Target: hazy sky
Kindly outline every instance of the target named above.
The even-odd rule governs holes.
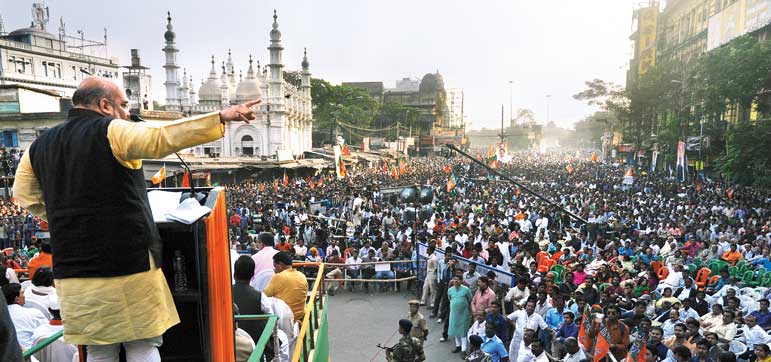
[[[269,33],[273,8],[277,9],[284,48],[283,58],[288,70],[300,68],[303,47],[308,47],[312,75],[336,83],[347,81],[383,81],[387,87],[393,87],[396,80],[406,76],[418,77],[437,70],[443,74],[446,86],[464,89],[467,120],[474,129],[500,126],[500,105],[506,106],[505,117],[509,117],[509,80],[513,80],[513,107],[531,109],[542,123],[547,117],[547,94],[551,94],[549,119],[567,127],[595,110],[572,99],[572,95],[582,90],[586,80],[600,78],[623,84],[631,49],[630,39],[633,7],[642,0],[530,0],[484,1],[397,0],[381,1],[359,0],[250,0],[209,1],[201,0],[150,1],[48,0],[51,17],[48,30],[56,35],[59,17],[64,17],[69,35],[75,35],[76,29],[84,29],[88,38],[101,39],[104,26],[108,29],[109,54],[120,58],[122,64],[130,64],[130,48],[139,48],[144,65],[150,67],[153,78],[154,97],[162,103],[165,97],[164,86],[163,53],[166,11],[170,9],[177,37],[178,61],[195,79],[196,87],[208,76],[210,56],[214,53],[218,66],[231,47],[236,68],[246,71],[248,54],[265,64],[268,58]],[[0,0],[0,13],[8,31],[30,25],[31,0]]]

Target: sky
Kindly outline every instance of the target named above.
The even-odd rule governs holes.
[[[211,54],[216,57],[217,70],[231,48],[236,69],[247,71],[249,54],[264,64],[268,62],[268,49],[273,9],[277,10],[284,49],[283,58],[287,70],[298,70],[306,46],[313,76],[335,83],[350,81],[383,81],[387,88],[395,87],[395,81],[404,77],[422,77],[425,73],[440,71],[447,87],[464,89],[466,122],[470,129],[497,128],[500,124],[501,105],[505,107],[505,118],[509,119],[510,109],[527,108],[534,112],[539,122],[553,121],[559,126],[568,127],[597,110],[571,97],[584,89],[584,82],[596,78],[623,84],[631,53],[632,11],[643,0],[485,0],[477,2],[449,0],[322,0],[230,0],[217,2],[202,0],[144,0],[122,1],[80,0],[48,0],[51,20],[46,29],[56,35],[60,17],[64,18],[68,34],[74,36],[77,29],[84,29],[87,38],[102,40],[104,27],[108,32],[108,55],[119,58],[123,65],[130,64],[130,49],[138,47],[144,65],[152,69],[154,98],[163,104],[165,74],[162,68],[166,11],[171,11],[178,49],[178,63],[192,75],[197,88],[209,74]],[[29,26],[32,0],[0,0],[0,12],[7,31]]]

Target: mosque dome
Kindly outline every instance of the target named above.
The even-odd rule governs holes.
[[[275,9],[273,17],[274,21],[272,25],[272,29],[270,32],[270,37],[272,41],[280,41],[281,37],[281,33],[278,29],[277,16]]]
[[[443,76],[437,71],[436,73],[428,73],[424,75],[420,83],[419,90],[422,93],[434,93],[438,91],[444,90]]]
[[[172,19],[170,15],[170,12],[168,12],[167,21],[168,21],[167,26],[167,30],[164,34],[164,36],[165,40],[169,42],[173,42],[176,36],[175,32],[171,29],[173,29],[171,22]]]
[[[304,54],[303,59],[301,63],[302,69],[307,70],[309,67],[309,62],[307,56],[307,49],[304,49]]]
[[[422,93],[431,93],[436,91],[437,87],[437,80],[435,75],[431,73],[428,73],[423,76],[419,86],[419,91]]]
[[[260,82],[255,75],[253,67],[251,55],[250,54],[249,61],[249,66],[246,77],[238,83],[235,97],[237,102],[240,103],[261,98]]]
[[[200,101],[221,101],[222,97],[221,87],[222,85],[216,73],[214,65],[214,58],[213,55],[211,60],[212,66],[209,77],[202,85],[199,89],[198,96]]]

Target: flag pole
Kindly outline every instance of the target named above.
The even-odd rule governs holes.
[[[452,144],[445,144],[444,146],[452,150],[457,152],[475,163],[476,163],[483,167],[489,172],[502,178],[514,184],[524,191],[559,209],[563,212],[575,219],[584,223],[589,223],[588,221],[561,206],[561,205],[532,190],[508,176],[487,165],[483,162],[478,160],[464,151]]]

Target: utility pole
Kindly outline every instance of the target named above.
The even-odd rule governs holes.
[[[501,109],[501,124],[500,143],[503,144],[504,140],[504,107],[502,104]]]
[[[397,153],[400,152],[400,147],[401,143],[399,139],[400,133],[400,123],[398,120],[396,124],[397,125],[396,134],[397,149]]]
[[[513,120],[513,96],[513,92],[512,90],[514,81],[513,80],[509,80],[509,95],[510,95],[509,99],[510,113],[509,122],[511,123]]]

